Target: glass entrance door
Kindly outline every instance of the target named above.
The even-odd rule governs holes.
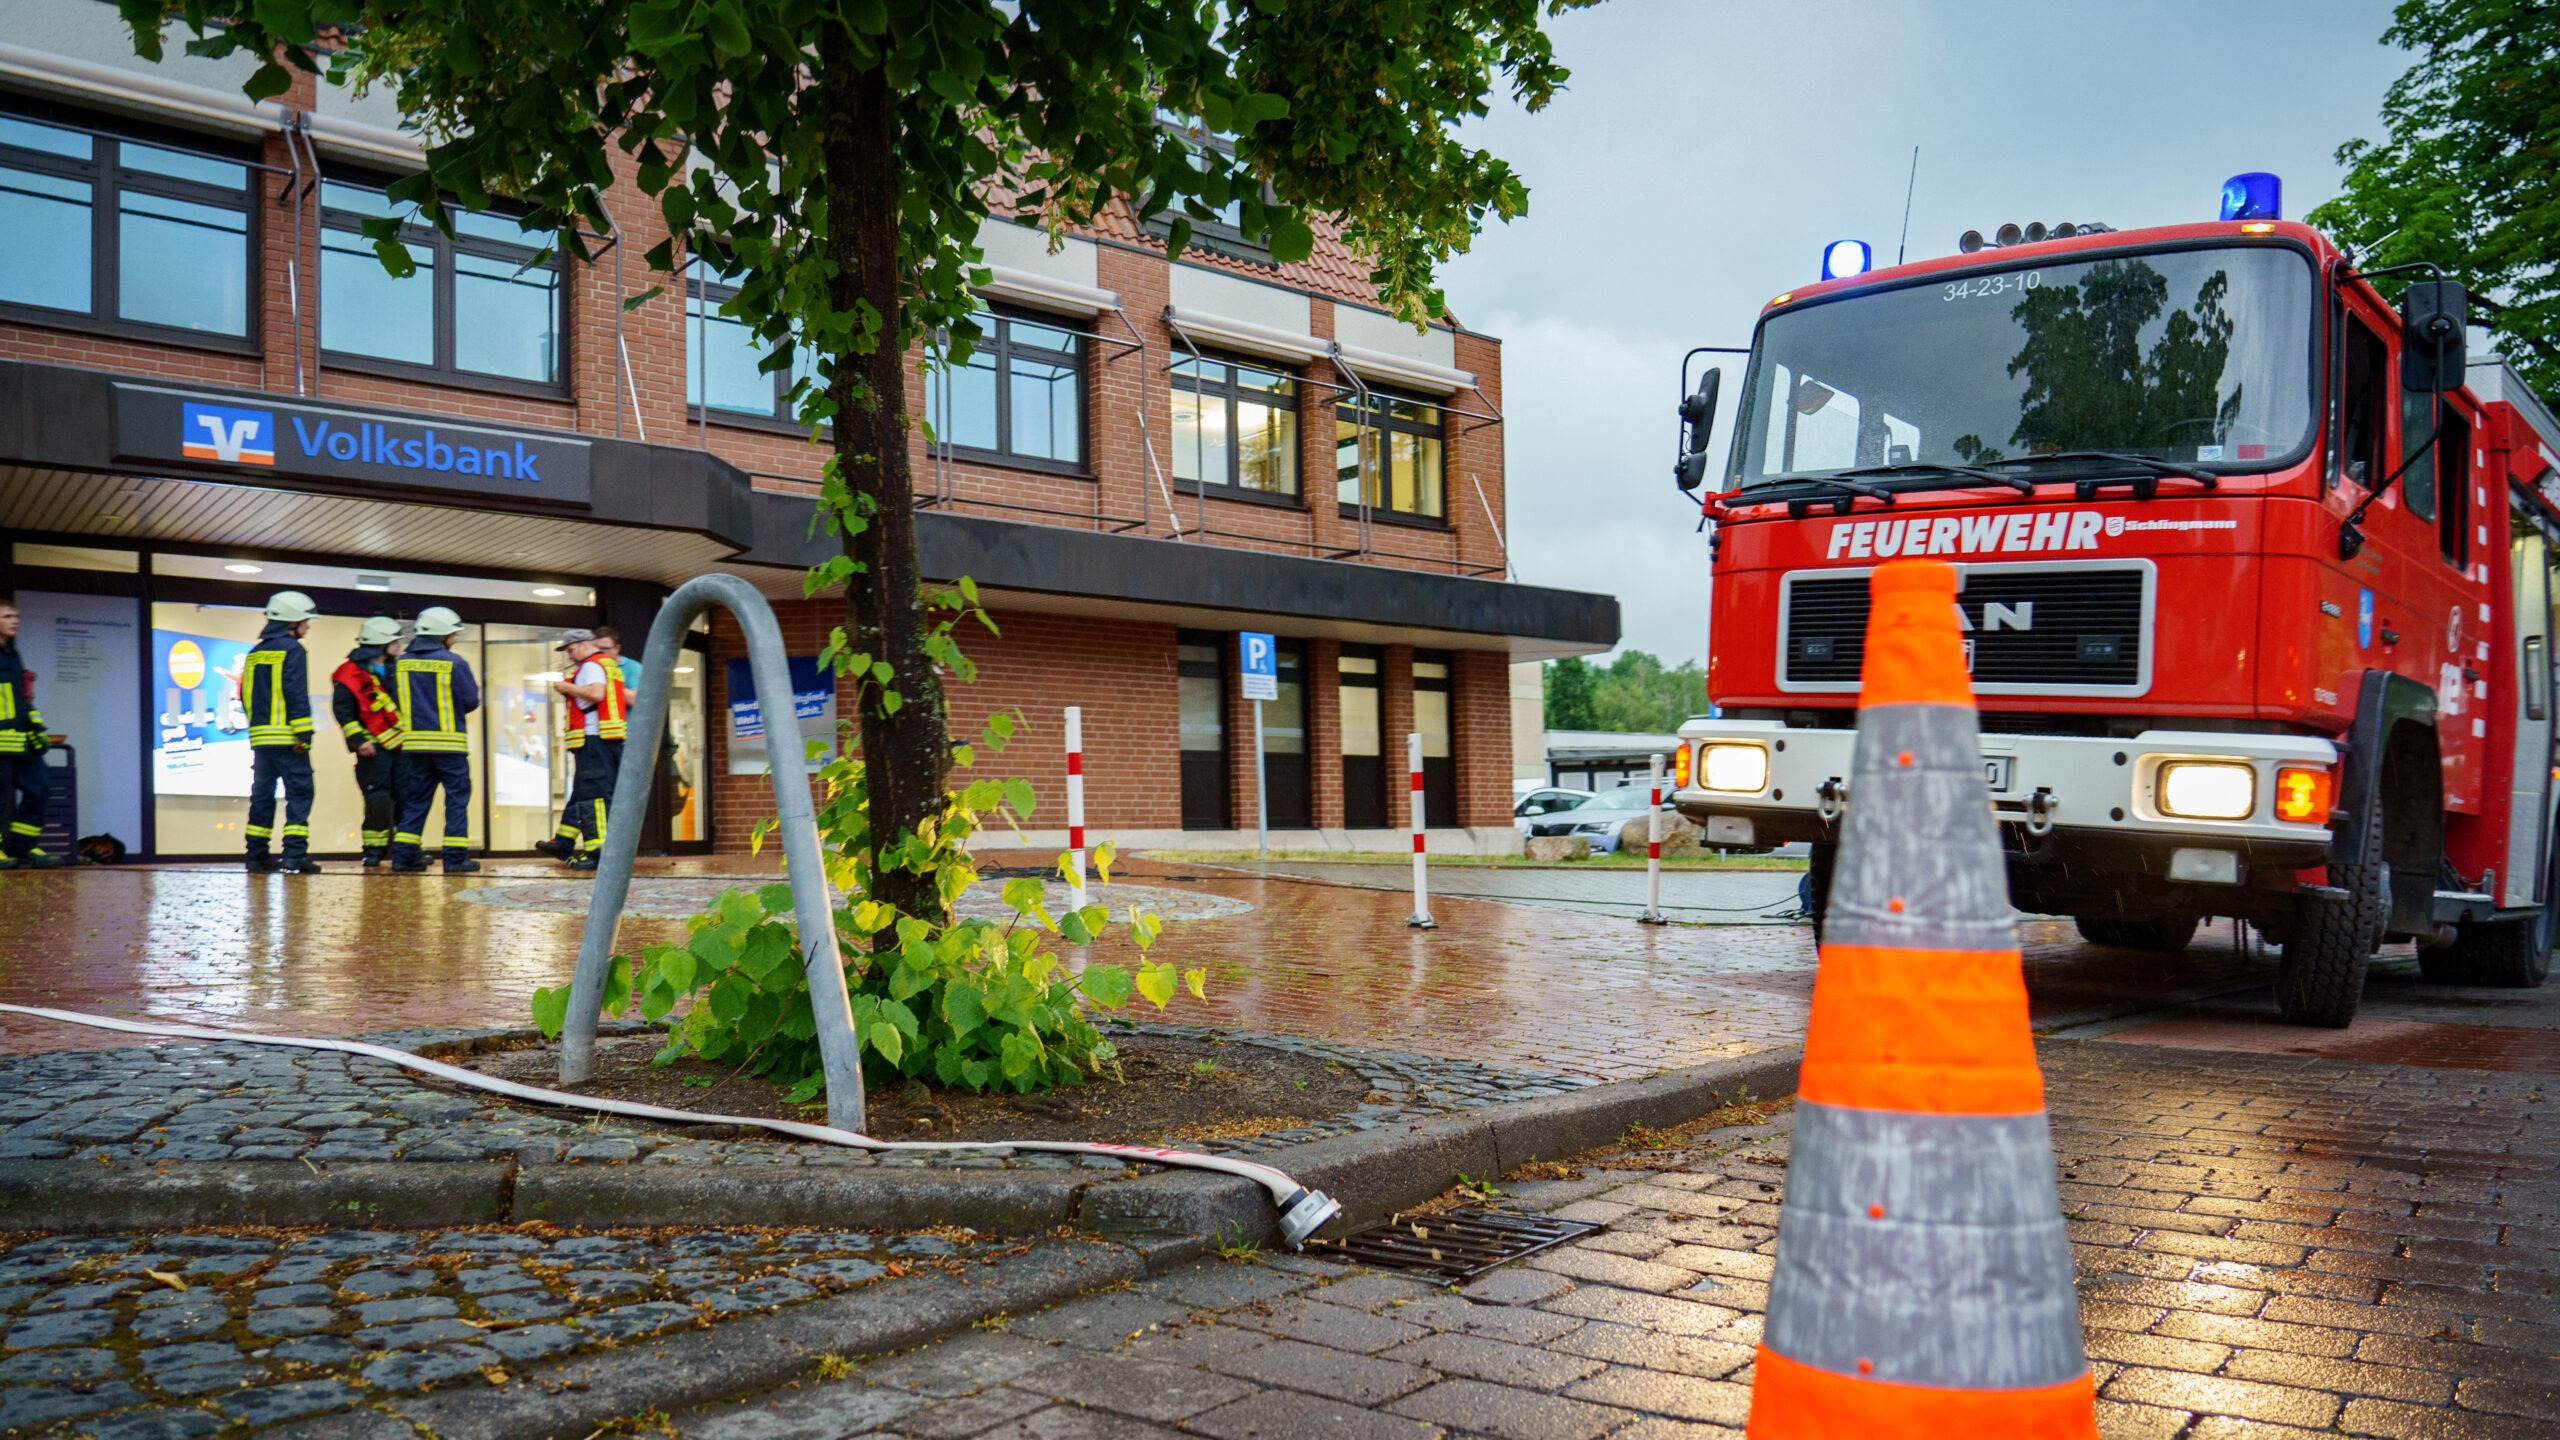
[[[491,777],[486,804],[488,850],[521,852],[553,834],[569,780],[568,754],[561,742],[565,706],[550,684],[561,676],[565,658],[555,650],[559,630],[512,624],[480,626],[483,707],[478,718],[485,772]]]
[[[1380,657],[1375,647],[1344,645],[1338,660],[1338,701],[1342,755],[1343,825],[1351,829],[1388,828],[1380,680]]]
[[[1180,756],[1181,822],[1184,829],[1226,829],[1230,822],[1222,637],[1212,633],[1183,631],[1178,638],[1178,724]]]

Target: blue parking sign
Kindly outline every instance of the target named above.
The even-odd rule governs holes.
[[[1262,632],[1239,632],[1240,669],[1243,698],[1250,700],[1277,700],[1276,640],[1273,634]]]

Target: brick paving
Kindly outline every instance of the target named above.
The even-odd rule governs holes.
[[[2043,1053],[2102,1432],[2110,1440],[2261,1440],[2343,1434],[2427,1440],[2548,1438],[2560,1424],[2560,1123],[2545,1104],[2548,1076],[2093,1041],[2045,1041]],[[1605,1230],[1454,1289],[1290,1255],[1213,1261],[860,1367],[853,1375],[676,1417],[680,1433],[701,1440],[763,1440],[766,1436],[1037,1437],[1499,1437],[1504,1440],[1669,1440],[1740,1433],[1784,1193],[1788,1116],[1764,1124],[1715,1130],[1637,1170],[1622,1154],[1574,1179],[1513,1182],[1507,1204],[1607,1223]]]

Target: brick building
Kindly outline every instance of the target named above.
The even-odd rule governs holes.
[[[594,262],[535,261],[540,243],[500,212],[466,218],[455,238],[408,231],[417,274],[392,280],[357,229],[419,153],[388,104],[303,78],[275,102],[246,102],[242,61],[140,63],[104,0],[19,0],[0,46],[0,590],[19,593],[44,710],[77,764],[75,825],[157,856],[235,854],[248,774],[228,678],[270,590],[310,591],[324,610],[311,642],[319,686],[363,616],[453,605],[491,701],[476,726],[477,843],[506,853],[548,834],[566,776],[548,678],[560,629],[611,622],[636,646],[671,587],[708,570],[745,576],[775,602],[795,656],[814,656],[842,605],[802,598],[801,572],[834,543],[811,529],[821,453],[790,419],[715,276],[650,274],[656,207],[626,188]],[[1450,324],[1417,331],[1377,310],[1360,261],[1323,233],[1309,261],[1281,266],[1212,224],[1177,264],[1147,227],[1118,210],[1054,250],[1030,228],[986,227],[988,342],[958,371],[915,369],[911,401],[938,437],[916,442],[922,559],[931,578],[974,577],[1003,631],[964,637],[982,678],[950,690],[956,737],[1006,709],[1023,723],[999,771],[1036,782],[1045,825],[1062,820],[1061,706],[1084,707],[1090,826],[1107,835],[1220,843],[1253,826],[1253,708],[1237,693],[1237,632],[1280,636],[1282,698],[1263,707],[1270,822],[1288,844],[1381,844],[1402,820],[1402,736],[1423,733],[1430,820],[1460,846],[1511,844],[1511,663],[1610,648],[1619,633],[1615,599],[1509,582],[1499,340]],[[730,708],[742,650],[724,618],[642,664],[673,666],[677,697],[652,838],[675,849],[740,848],[771,802],[760,739],[737,736]],[[324,762],[314,849],[355,849],[354,788]]]

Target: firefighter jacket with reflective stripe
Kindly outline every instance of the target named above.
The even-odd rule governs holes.
[[[247,653],[240,677],[240,691],[252,748],[306,747],[314,728],[309,692],[307,651],[293,636],[290,624],[269,622],[256,646]]]
[[[407,730],[400,747],[405,754],[468,752],[466,718],[480,707],[481,698],[474,673],[464,657],[443,647],[441,637],[419,636],[395,666],[393,696]]]
[[[598,666],[604,675],[604,694],[595,705],[573,699],[571,703],[570,726],[565,746],[572,751],[582,748],[587,737],[587,723],[593,719],[597,738],[620,741],[626,737],[629,693],[618,658],[598,657],[587,662]]]
[[[380,647],[358,647],[333,673],[332,708],[350,751],[371,740],[383,748],[399,748],[405,732],[398,707],[383,681],[389,669]]]
[[[14,642],[0,642],[0,755],[13,755],[33,752],[42,748],[43,720],[36,707],[33,694],[34,676],[27,671]]]

